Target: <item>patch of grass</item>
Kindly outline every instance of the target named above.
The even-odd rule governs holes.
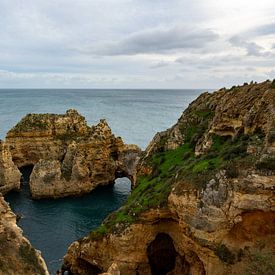
[[[195,156],[194,147],[191,143],[192,138],[198,133],[198,126],[193,126],[185,129],[185,144],[174,150],[158,152],[145,161],[152,171],[149,175],[143,175],[138,178],[137,182],[137,186],[133,189],[131,194],[125,204],[119,210],[112,214],[104,221],[103,225],[96,230],[97,236],[101,236],[113,230],[118,233],[119,228],[125,228],[125,226],[134,222],[138,219],[140,213],[152,208],[166,207],[168,197],[174,184],[179,181],[188,182],[189,187],[200,190],[204,188],[209,181],[216,173],[220,168],[228,169],[227,175],[232,178],[237,176],[237,171],[236,164],[245,159],[246,155],[247,145],[254,137],[248,137],[243,135],[237,138],[213,136],[213,142],[212,146],[208,152],[201,156]],[[222,255],[225,254],[229,259],[229,263],[232,260],[227,250],[223,246],[216,252]]]
[[[198,117],[205,118],[203,119],[211,117],[213,114],[213,112],[211,110],[207,109],[203,110],[201,110],[195,111],[195,113]]]
[[[189,158],[192,157],[192,149],[191,149],[189,144],[187,143],[174,150],[168,151],[158,154],[154,155],[152,159],[152,163],[154,167],[158,167],[159,171],[159,175],[160,177],[167,176],[173,169],[170,168],[175,168],[178,166],[182,166],[187,153],[189,156]]]

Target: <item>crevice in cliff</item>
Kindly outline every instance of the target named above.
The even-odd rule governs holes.
[[[30,180],[30,177],[34,167],[34,165],[25,165],[27,166],[23,166],[19,168],[20,171],[22,176],[21,177],[21,185],[28,185]]]

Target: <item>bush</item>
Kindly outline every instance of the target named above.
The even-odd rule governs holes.
[[[216,248],[215,253],[220,259],[222,261],[229,264],[233,264],[235,259],[235,255],[223,244],[220,245]]]
[[[275,158],[271,156],[268,156],[256,163],[256,168],[260,170],[275,170]]]
[[[275,130],[274,130],[270,131],[270,132],[268,136],[268,142],[270,143],[275,142]]]
[[[226,177],[230,178],[234,178],[238,177],[239,173],[239,172],[237,168],[233,163],[229,163],[226,169]]]
[[[256,251],[255,253],[249,255],[250,260],[248,265],[246,271],[248,274],[262,275],[262,274],[266,275],[270,275],[275,274],[275,265],[273,255],[272,253],[264,252],[260,251]]]

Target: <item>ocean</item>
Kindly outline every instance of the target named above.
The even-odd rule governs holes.
[[[114,134],[122,137],[125,143],[137,144],[144,150],[156,132],[165,130],[175,124],[183,111],[203,90],[136,90],[54,89],[1,89],[0,94],[0,139],[4,139],[7,132],[28,113],[63,113],[68,109],[74,108],[84,115],[89,125],[98,123],[101,118],[106,118]],[[23,230],[24,235],[29,239],[34,247],[41,251],[51,274],[55,273],[62,263],[62,259],[69,245],[74,241],[84,236],[99,225],[108,214],[121,206],[131,191],[129,180],[125,178],[117,179],[113,186],[101,187],[89,194],[82,197],[53,200],[43,200],[35,201],[30,198],[28,183],[28,175],[24,175],[24,182],[20,193],[10,193],[5,197],[14,212],[23,216],[18,223]]]

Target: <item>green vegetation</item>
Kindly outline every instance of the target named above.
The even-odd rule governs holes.
[[[265,275],[270,275],[275,274],[275,267],[274,256],[272,252],[265,252],[258,250],[253,253],[249,253],[249,264],[246,269],[246,274]]]
[[[215,250],[215,253],[220,259],[222,261],[229,264],[233,264],[235,260],[235,256],[234,253],[233,253],[223,244],[219,245]]]
[[[273,79],[273,81],[271,83],[271,88],[274,89],[275,89],[275,79]]]
[[[266,156],[266,157],[262,159],[258,162],[256,164],[256,168],[262,170],[269,170],[274,171],[275,169],[275,157],[273,156]]]
[[[48,122],[49,122],[49,115],[37,114],[29,114],[23,118],[12,130],[13,131],[17,132],[26,131],[30,131],[39,129],[40,131],[49,129],[50,125]]]
[[[208,110],[195,113],[195,123],[186,128],[179,129],[185,136],[185,144],[174,150],[163,151],[164,146],[168,138],[164,135],[161,139],[162,146],[158,146],[159,150],[151,156],[145,160],[145,165],[151,169],[150,175],[141,175],[138,179],[138,184],[133,190],[126,203],[117,211],[109,216],[97,230],[90,234],[94,237],[99,237],[104,235],[110,231],[116,232],[140,218],[139,214],[149,209],[156,208],[165,208],[167,204],[167,199],[175,182],[181,182],[187,185],[186,188],[196,189],[200,190],[205,188],[210,179],[213,178],[219,169],[225,169],[226,173],[229,178],[234,178],[238,176],[238,169],[240,162],[243,167],[247,164],[251,164],[250,156],[247,155],[247,148],[248,144],[261,144],[263,135],[260,133],[251,137],[243,134],[238,137],[233,138],[229,136],[225,137],[214,135],[212,137],[212,145],[206,154],[199,156],[195,156],[195,146],[198,140],[202,137],[208,126],[208,120],[213,114]],[[226,254],[228,251],[223,247],[218,250],[218,254]],[[175,192],[179,192],[183,188],[178,188]]]
[[[268,142],[270,143],[275,142],[275,129],[272,129],[269,134],[268,138]]]

